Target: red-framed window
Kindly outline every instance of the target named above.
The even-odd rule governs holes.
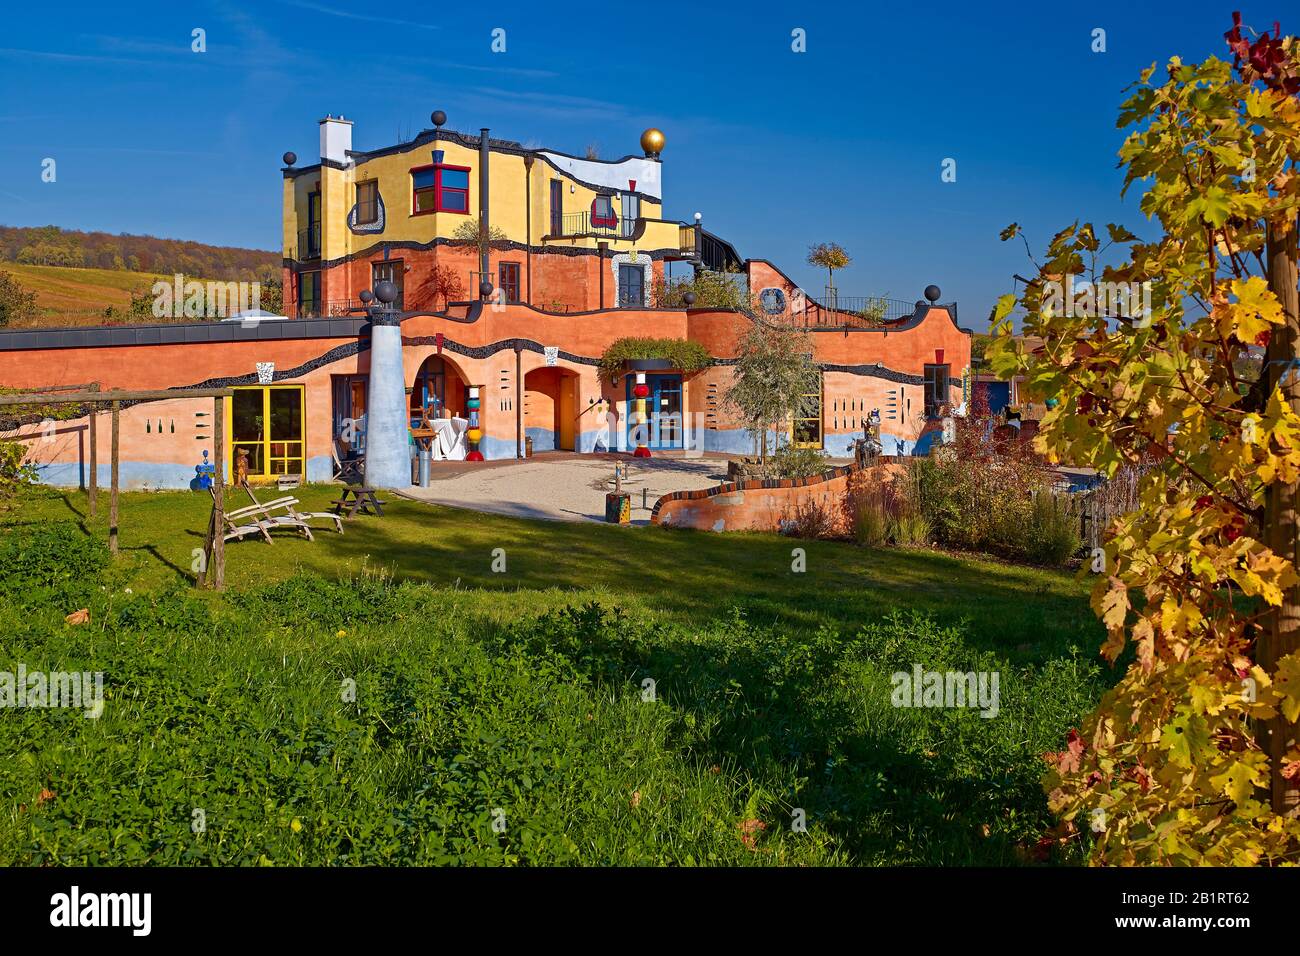
[[[520,264],[516,262],[501,262],[499,266],[498,287],[503,294],[505,301],[509,303],[520,303]]]
[[[612,229],[617,227],[618,219],[614,211],[611,196],[597,195],[591,205],[591,224],[593,228],[605,228]]]
[[[416,215],[436,212],[469,213],[468,191],[470,168],[440,164],[411,168],[412,190],[412,215]]]

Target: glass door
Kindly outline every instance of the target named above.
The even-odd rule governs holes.
[[[683,398],[682,376],[678,375],[665,375],[647,374],[646,381],[651,393],[646,399],[646,411],[650,420],[644,431],[647,445],[653,449],[676,449],[684,447]],[[627,440],[629,448],[636,447],[637,427],[631,423],[632,412],[635,407],[635,398],[632,393],[635,377],[630,374],[627,378],[628,423]]]
[[[819,382],[818,390],[805,396],[807,400],[805,408],[806,414],[792,420],[789,439],[795,447],[819,449],[823,447],[822,424],[822,395]]]
[[[249,481],[269,481],[281,475],[305,475],[304,388],[296,385],[236,387],[234,395],[226,400],[227,416],[231,424],[227,450],[227,474],[234,475],[233,466],[240,451],[247,452]]]

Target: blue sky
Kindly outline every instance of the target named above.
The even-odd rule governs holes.
[[[1037,244],[1076,218],[1124,222],[1141,235],[1151,234],[1131,199],[1121,205],[1115,155],[1123,136],[1113,125],[1124,87],[1152,61],[1222,55],[1233,4],[1181,3],[1020,4],[992,12],[975,3],[828,5],[757,2],[725,5],[609,4],[364,4],[339,0],[260,0],[256,2],[12,4],[0,37],[0,223],[129,232],[267,249],[280,246],[281,153],[292,149],[304,164],[319,155],[317,120],[328,112],[353,118],[355,149],[385,147],[426,127],[432,109],[445,109],[449,126],[575,153],[594,143],[604,159],[638,152],[639,133],[650,124],[664,129],[665,212],[684,220],[696,213],[745,257],[768,258],[812,291],[822,289],[824,276],[804,263],[809,244],[837,240],[855,259],[838,281],[842,294],[915,299],[935,281],[968,327],[982,328],[992,302],[1027,265],[1022,245],[998,242],[1000,228],[1019,220]],[[1263,30],[1288,11],[1276,0],[1242,8],[1245,21]],[[191,30],[206,30],[207,53],[191,52]],[[57,182],[41,182],[41,161],[57,160]],[[794,28],[806,30],[807,53],[790,50]],[[1095,28],[1106,30],[1106,53],[1090,51]],[[506,53],[490,52],[495,28],[505,29]],[[956,182],[941,181],[942,162],[956,159]]]

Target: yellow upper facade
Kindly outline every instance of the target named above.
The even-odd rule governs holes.
[[[287,259],[337,261],[386,242],[430,243],[458,239],[457,231],[476,228],[480,207],[480,137],[440,129],[426,130],[409,143],[370,152],[352,152],[350,122],[328,118],[321,121],[322,160],[318,165],[284,169],[283,255]],[[574,246],[592,248],[605,241],[613,252],[682,250],[694,240],[685,224],[663,220],[659,158],[630,156],[614,161],[586,159],[544,149],[532,149],[488,137],[488,218],[493,239],[511,241],[538,248]]]

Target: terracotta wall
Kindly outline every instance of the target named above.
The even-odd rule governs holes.
[[[489,254],[489,277],[495,288],[499,283],[501,262],[519,265],[519,301],[532,303],[540,310],[558,312],[581,312],[616,306],[616,274],[608,258],[603,260],[590,252],[572,255],[557,251],[545,252],[534,250],[531,256],[531,291],[528,253],[521,248],[493,248]],[[430,280],[436,265],[451,270],[460,284],[462,301],[476,299],[479,263],[476,247],[457,244],[424,249],[389,246],[387,261],[382,247],[368,255],[322,268],[322,304],[358,300],[360,292],[373,287],[373,265],[385,262],[401,262],[403,270],[404,305],[407,310],[444,308],[442,295],[436,298]],[[292,315],[297,302],[297,284],[288,284],[285,311]],[[658,278],[664,273],[662,260],[652,262],[652,274]],[[292,282],[289,270],[284,271],[286,282]]]
[[[423,360],[437,353],[436,335],[443,333],[443,357],[465,383],[483,387],[480,421],[487,458],[514,457],[520,441],[519,415],[527,403],[519,388],[528,372],[546,367],[545,355],[526,346],[515,358],[516,341],[560,348],[558,367],[578,377],[576,444],[579,451],[618,447],[628,410],[624,380],[601,379],[595,361],[615,338],[648,335],[699,340],[715,357],[730,358],[751,320],[737,313],[709,310],[611,310],[595,314],[547,315],[522,305],[484,309],[476,322],[458,321],[446,315],[409,318],[403,325],[405,385],[411,386]],[[332,375],[368,373],[368,352],[361,341],[351,337],[243,340],[233,342],[0,351],[0,385],[29,389],[57,382],[99,381],[105,389],[154,389],[256,383],[256,364],[274,362],[277,382],[304,385],[309,477],[328,477],[332,436]],[[922,408],[922,386],[896,381],[899,375],[918,378],[940,348],[953,372],[955,393],[961,370],[969,360],[969,335],[956,328],[945,309],[933,308],[914,329],[811,333],[809,341],[818,361],[847,367],[823,374],[823,421],[827,452],[843,456],[860,430],[864,410],[881,407],[887,453],[908,451],[924,429],[914,418]],[[124,434],[130,430],[130,455],[139,455],[140,482],[187,480],[202,448],[193,409],[178,410],[175,433],[167,410],[163,435],[144,427],[154,411],[141,406],[124,411]],[[753,445],[722,400],[733,373],[729,366],[714,366],[684,378],[684,407],[702,432],[702,450],[746,454]],[[85,448],[69,442],[42,449],[56,465],[84,462]],[[896,420],[886,414],[891,392],[900,411]],[[100,460],[107,462],[107,446],[100,444]],[[168,468],[149,470],[150,463],[166,464]]]
[[[834,533],[846,535],[851,532],[847,506],[849,489],[893,480],[905,466],[887,458],[867,472],[848,465],[810,478],[725,483],[709,489],[677,492],[661,497],[653,508],[651,522],[668,527],[715,531],[782,531],[795,517],[801,508],[816,503],[832,518]]]

